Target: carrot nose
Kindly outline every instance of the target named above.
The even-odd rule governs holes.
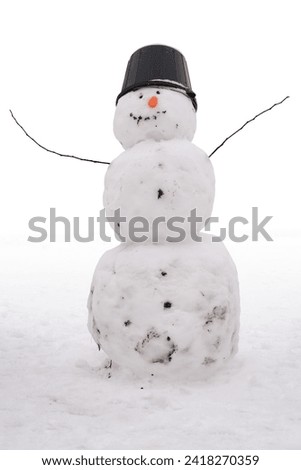
[[[152,96],[148,101],[148,106],[152,108],[155,108],[157,106],[158,102],[158,98],[156,96]]]

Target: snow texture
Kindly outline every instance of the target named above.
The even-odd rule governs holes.
[[[238,267],[242,304],[239,354],[216,374],[203,381],[164,381],[155,377],[139,379],[116,368],[108,379],[109,370],[101,367],[102,352],[98,351],[86,327],[86,295],[90,282],[98,244],[28,244],[1,244],[0,285],[0,449],[218,449],[301,449],[301,374],[300,267],[301,261],[300,238],[295,237],[279,239],[276,235],[274,242],[231,244],[231,249]]]
[[[236,268],[222,242],[211,242],[211,236],[203,234],[203,241],[198,243],[170,243],[166,245],[129,245],[123,244],[105,253],[98,263],[93,280],[88,304],[89,310],[89,328],[97,344],[107,353],[108,357],[121,366],[131,369],[138,374],[150,377],[152,375],[186,377],[191,380],[209,374],[237,352],[239,317],[239,296]]]

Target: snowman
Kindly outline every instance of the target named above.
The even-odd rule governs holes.
[[[114,134],[125,150],[109,166],[105,179],[104,204],[107,218],[113,221],[114,230],[123,241],[119,246],[108,251],[101,257],[95,270],[88,302],[89,317],[88,327],[98,347],[106,353],[110,362],[141,376],[159,376],[191,379],[207,376],[227,362],[237,351],[239,328],[239,290],[236,268],[223,243],[204,231],[205,223],[212,213],[215,183],[213,168],[209,157],[191,142],[196,129],[197,101],[191,87],[186,61],[182,54],[173,48],[161,45],[150,45],[137,50],[129,60],[121,93],[117,97],[114,125]],[[133,226],[143,222],[143,232],[132,236]],[[194,229],[198,236],[192,234],[191,213],[198,216]],[[115,214],[120,214],[122,221],[116,223]],[[176,228],[175,222],[181,222],[181,230]]]

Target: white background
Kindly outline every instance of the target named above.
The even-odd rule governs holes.
[[[300,400],[297,396],[300,385],[300,214],[300,25],[297,2],[227,1],[79,1],[7,1],[0,13],[1,55],[0,162],[1,240],[1,385],[3,416],[2,448],[195,448],[300,448]],[[228,244],[239,270],[242,302],[241,350],[232,369],[203,386],[181,387],[176,391],[153,389],[141,399],[140,384],[106,382],[96,373],[99,357],[86,330],[85,302],[94,267],[102,253],[117,243],[63,243],[28,244],[28,218],[38,215],[48,217],[50,207],[56,207],[59,215],[82,217],[84,235],[87,216],[97,216],[102,206],[103,183],[106,167],[62,158],[43,151],[27,138],[9,116],[10,107],[27,131],[42,144],[57,151],[111,162],[122,150],[111,131],[116,98],[121,88],[127,61],[138,47],[154,43],[163,43],[180,49],[187,59],[193,88],[198,98],[198,127],[194,142],[209,154],[227,136],[256,114],[289,94],[292,98],[254,122],[228,142],[212,158],[216,176],[216,196],[214,214],[226,220],[235,215],[249,217],[252,206],[259,206],[260,214],[274,216],[269,228],[275,242]]]

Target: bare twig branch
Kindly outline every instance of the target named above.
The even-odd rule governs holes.
[[[67,154],[63,154],[49,149],[37,142],[34,138],[30,136],[27,132],[17,120],[14,115],[12,111],[10,110],[11,115],[14,120],[19,127],[20,127],[27,137],[28,137],[36,144],[41,148],[47,151],[48,152],[64,157],[71,158],[83,161],[86,161],[94,163],[106,164],[108,165],[111,163],[102,161],[82,158],[72,155]]]
[[[225,139],[209,156],[209,158],[220,148],[225,144],[225,142],[235,135],[237,133],[243,129],[247,124],[253,121],[259,116],[274,108],[276,106],[282,104],[285,100],[289,98],[289,96],[287,96],[281,101],[276,103],[269,108],[261,112],[248,121],[242,126],[237,130]]]

